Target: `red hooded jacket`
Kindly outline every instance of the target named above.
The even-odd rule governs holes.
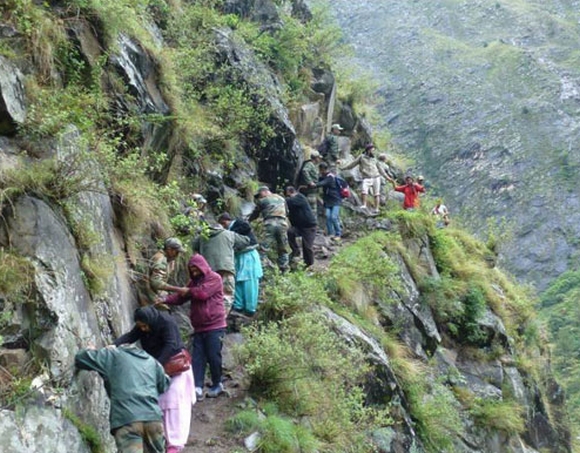
[[[177,293],[170,295],[165,299],[165,303],[169,305],[181,305],[190,300],[190,319],[196,333],[198,333],[220,329],[226,327],[226,316],[223,299],[223,286],[221,276],[212,270],[203,256],[199,254],[195,254],[189,259],[188,266],[195,266],[201,271],[202,275],[195,278],[191,277],[187,285],[189,292],[183,296]]]

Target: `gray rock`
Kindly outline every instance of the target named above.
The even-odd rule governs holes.
[[[397,379],[391,367],[389,359],[385,352],[376,340],[369,336],[359,328],[345,319],[325,307],[318,307],[336,331],[350,344],[357,344],[366,352],[368,362],[372,365],[373,370],[364,384],[367,404],[382,404],[390,400],[391,406],[399,408],[396,412],[399,419],[397,425],[397,434],[394,438],[393,451],[399,452],[410,451],[412,447],[421,449],[421,445],[418,440],[409,415],[408,403]]]
[[[24,413],[18,415],[12,411],[0,410],[0,436],[3,453],[20,453],[24,451],[35,452],[60,452],[65,451],[83,453],[91,453],[90,448],[85,444],[76,428],[57,410],[53,409],[30,406],[25,409]]]
[[[425,359],[433,353],[441,341],[441,337],[429,306],[419,303],[419,292],[415,282],[402,258],[398,254],[391,256],[399,266],[399,280],[402,285],[402,290],[391,294],[392,301],[383,302],[378,300],[378,305],[380,312],[385,318],[385,324],[399,328],[399,334],[401,339],[417,356]]]
[[[16,127],[25,121],[27,112],[24,86],[23,81],[23,76],[19,69],[6,58],[0,55],[0,135],[14,135],[16,132]]]
[[[259,432],[255,432],[247,436],[244,440],[244,445],[248,451],[252,452],[256,450],[258,446],[262,436]]]
[[[261,102],[268,106],[271,112],[270,124],[276,131],[276,135],[264,146],[258,149],[254,146],[246,148],[246,153],[250,156],[258,159],[258,178],[275,190],[282,184],[293,181],[302,151],[296,139],[296,133],[293,125],[290,120],[288,111],[281,101],[281,87],[279,82],[267,67],[257,59],[253,51],[244,43],[237,39],[230,29],[221,29],[215,31],[216,45],[220,60],[226,62],[232,74],[232,78],[239,81],[252,89]]]
[[[141,45],[122,33],[117,40],[119,51],[110,57],[110,62],[116,71],[122,78],[131,97],[124,96],[124,93],[117,93],[116,99],[121,111],[129,112],[136,109],[141,114],[169,115],[170,109],[163,98],[162,94],[158,87],[157,82],[159,78],[157,64]],[[163,149],[167,142],[171,131],[168,122],[156,122],[143,121],[142,126],[142,132],[144,140],[143,149]],[[111,85],[110,89],[114,91]]]
[[[30,356],[26,350],[27,349],[10,349],[0,348],[0,366],[13,371],[11,371],[13,375],[18,375],[22,374],[25,366],[30,360]]]

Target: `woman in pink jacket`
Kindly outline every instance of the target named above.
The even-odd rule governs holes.
[[[212,270],[203,256],[195,253],[189,260],[188,265],[190,280],[185,288],[177,288],[175,293],[165,298],[162,302],[169,305],[180,305],[190,301],[190,320],[194,329],[192,357],[197,399],[203,398],[203,393],[205,370],[209,363],[212,385],[207,394],[208,397],[217,397],[224,391],[222,381],[222,361],[221,348],[226,326],[226,315],[224,306],[222,277]]]

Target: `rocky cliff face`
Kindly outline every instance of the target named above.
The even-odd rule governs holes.
[[[354,49],[354,61],[363,69],[371,72],[380,85],[378,96],[384,124],[392,132],[394,145],[417,161],[415,170],[427,174],[436,192],[446,197],[447,205],[480,235],[485,236],[487,222],[506,218],[507,239],[501,253],[507,268],[523,280],[544,289],[550,280],[574,266],[577,259],[578,211],[579,196],[574,176],[580,162],[578,110],[580,85],[576,48],[579,14],[577,1],[519,2],[515,1],[437,2],[391,1],[338,1],[329,4]]]
[[[147,212],[138,225],[128,223],[130,208],[140,208],[124,197],[97,156],[98,141],[88,141],[84,124],[64,115],[57,133],[45,132],[40,145],[27,136],[27,116],[39,114],[26,100],[27,83],[39,76],[38,62],[32,56],[15,58],[13,51],[0,58],[0,170],[2,221],[0,225],[1,276],[9,275],[5,263],[20,263],[27,277],[17,292],[4,283],[0,294],[2,346],[0,352],[2,388],[16,386],[20,374],[30,378],[21,398],[5,404],[0,412],[0,449],[8,453],[20,451],[89,451],[85,426],[96,427],[106,451],[115,451],[108,431],[106,396],[98,376],[74,373],[73,362],[75,352],[90,343],[102,346],[131,326],[131,314],[136,305],[132,276],[141,251],[154,249],[154,240],[170,234],[161,211]],[[348,136],[341,139],[342,152],[347,155],[352,144],[368,140],[368,127],[347,104],[336,104],[333,74],[323,68],[308,69],[308,84],[300,101],[286,106],[278,74],[266,65],[246,43],[238,41],[230,28],[212,29],[212,56],[221,70],[220,75],[254,93],[252,108],[267,105],[270,114],[265,120],[275,133],[259,147],[250,133],[236,155],[235,169],[209,167],[202,153],[193,157],[175,144],[178,122],[172,122],[176,101],[171,102],[161,82],[163,64],[146,45],[166,46],[156,25],[146,23],[148,34],[141,43],[134,35],[120,33],[107,41],[93,16],[84,18],[75,13],[71,16],[65,36],[75,64],[83,66],[87,72],[102,70],[97,81],[108,110],[126,122],[99,124],[103,137],[115,127],[116,158],[130,152],[129,137],[137,143],[141,159],[150,152],[162,152],[167,160],[158,190],[171,188],[171,174],[182,171],[175,179],[194,177],[211,202],[242,190],[241,175],[255,175],[274,186],[291,179],[302,158],[301,145],[318,143],[326,125],[338,117],[348,127]],[[467,412],[451,444],[460,452],[502,452],[569,451],[569,441],[559,413],[563,406],[556,383],[548,393],[515,365],[517,355],[500,317],[489,308],[477,319],[477,328],[486,333],[482,348],[490,348],[496,343],[506,350],[501,359],[478,361],[453,342],[446,342],[446,327],[437,322],[430,308],[421,301],[421,292],[404,253],[392,253],[402,283],[386,302],[362,291],[362,297],[378,309],[382,328],[397,331],[399,339],[419,362],[432,365],[433,389],[447,378],[478,398],[500,401],[510,393],[524,409],[525,427],[518,433],[479,428]],[[380,452],[428,451],[418,430],[403,387],[398,381],[383,346],[367,332],[327,308],[319,309],[344,342],[361,347],[374,371],[364,384],[369,404],[393,405],[394,423],[371,434]],[[224,5],[226,12],[263,21],[265,27],[278,23],[278,2],[227,1]],[[440,279],[425,236],[404,244],[409,256],[417,257],[429,278]],[[8,22],[1,27],[0,49],[20,49],[26,32]],[[302,21],[311,17],[301,1],[283,5]],[[14,170],[24,175],[30,167],[46,171],[15,187]],[[63,89],[65,73],[58,73],[46,88]],[[43,6],[43,14],[58,16],[72,11]],[[378,223],[369,226],[395,231],[393,224]],[[138,184],[139,178],[129,175],[129,184]],[[444,388],[445,398],[452,398],[449,388]],[[473,159],[476,154],[468,154],[462,159]],[[396,119],[390,123],[398,132]]]

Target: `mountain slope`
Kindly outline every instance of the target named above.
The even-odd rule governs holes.
[[[565,271],[578,257],[577,237],[580,232],[580,200],[574,174],[580,165],[580,70],[577,46],[580,36],[579,21],[579,2],[575,1],[414,1],[338,0],[329,4],[354,50],[353,60],[362,68],[371,72],[380,85],[378,99],[383,124],[390,129],[395,147],[416,159],[418,169],[432,181],[436,191],[446,197],[447,205],[480,235],[484,236],[488,218],[498,223],[502,217],[507,220],[506,241],[501,252],[505,265],[520,278],[543,290],[551,279]]]

